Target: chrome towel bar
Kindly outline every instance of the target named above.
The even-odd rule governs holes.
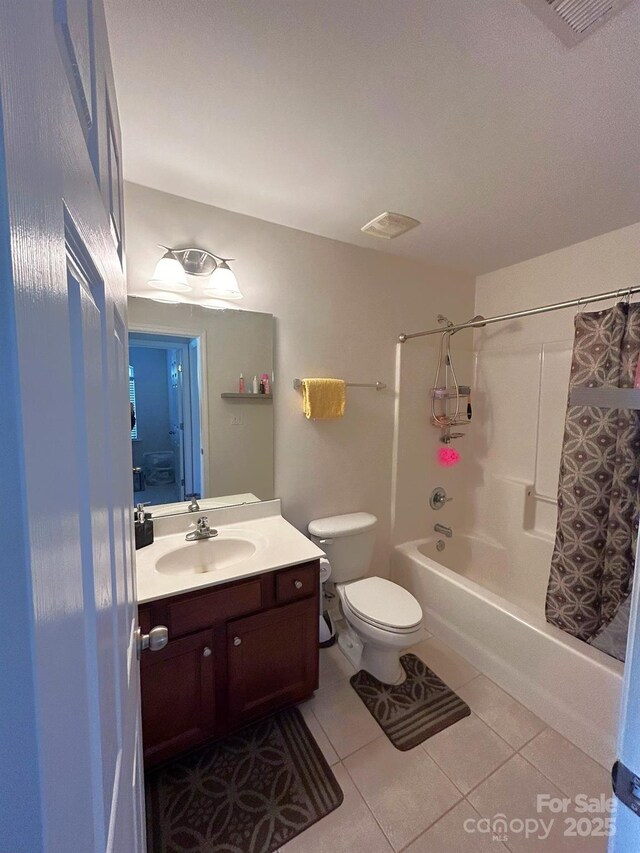
[[[375,383],[366,383],[346,382],[346,387],[351,387],[374,388],[378,391],[386,389],[386,384],[377,380]],[[296,390],[300,390],[302,386],[302,380],[297,378],[293,380],[293,388]]]

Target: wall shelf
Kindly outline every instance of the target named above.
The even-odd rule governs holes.
[[[261,401],[272,400],[274,396],[270,393],[268,394],[252,393],[226,392],[219,395],[224,399],[229,399],[253,401]]]

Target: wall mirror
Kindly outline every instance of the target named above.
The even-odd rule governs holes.
[[[132,411],[133,502],[152,504],[154,516],[185,511],[194,498],[202,509],[274,498],[273,428],[273,315],[234,309],[214,310],[190,304],[164,304],[147,299],[130,297],[128,301],[129,327],[129,393]],[[271,393],[252,393],[252,380],[265,374],[269,380],[261,388]],[[239,377],[243,374],[247,392],[239,392]]]

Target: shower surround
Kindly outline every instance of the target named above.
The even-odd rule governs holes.
[[[455,648],[455,638],[483,657],[477,664],[503,687],[604,764],[614,753],[622,663],[545,621],[545,600],[556,533],[558,479],[565,423],[576,308],[490,325],[476,332],[462,331],[452,340],[459,382],[472,385],[473,419],[464,438],[454,442],[462,457],[459,465],[449,469],[437,467],[438,431],[430,426],[428,393],[437,355],[435,338],[424,338],[400,345],[397,364],[396,457],[393,510],[394,542],[392,577],[412,590],[426,610],[431,609],[448,619],[448,640]],[[490,317],[618,288],[623,299],[626,287],[637,285],[640,266],[640,228],[637,224],[477,278],[475,312]],[[439,512],[428,509],[428,495],[439,484],[455,499]],[[442,552],[436,551],[432,528],[437,521],[454,529]],[[419,553],[419,544],[431,540],[432,556]],[[438,305],[419,327],[434,326]],[[584,313],[611,307],[615,302],[583,307]],[[493,652],[480,645],[492,636]],[[441,568],[426,571],[428,560]],[[500,561],[486,560],[487,554],[501,557]],[[403,548],[413,548],[412,556],[401,552]]]

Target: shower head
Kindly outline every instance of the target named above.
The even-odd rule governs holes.
[[[487,324],[479,321],[484,321],[486,318],[482,315],[477,315],[465,322],[470,323],[477,323],[479,324],[473,328],[481,328]],[[453,335],[457,333],[461,329],[458,329],[451,333]]]

